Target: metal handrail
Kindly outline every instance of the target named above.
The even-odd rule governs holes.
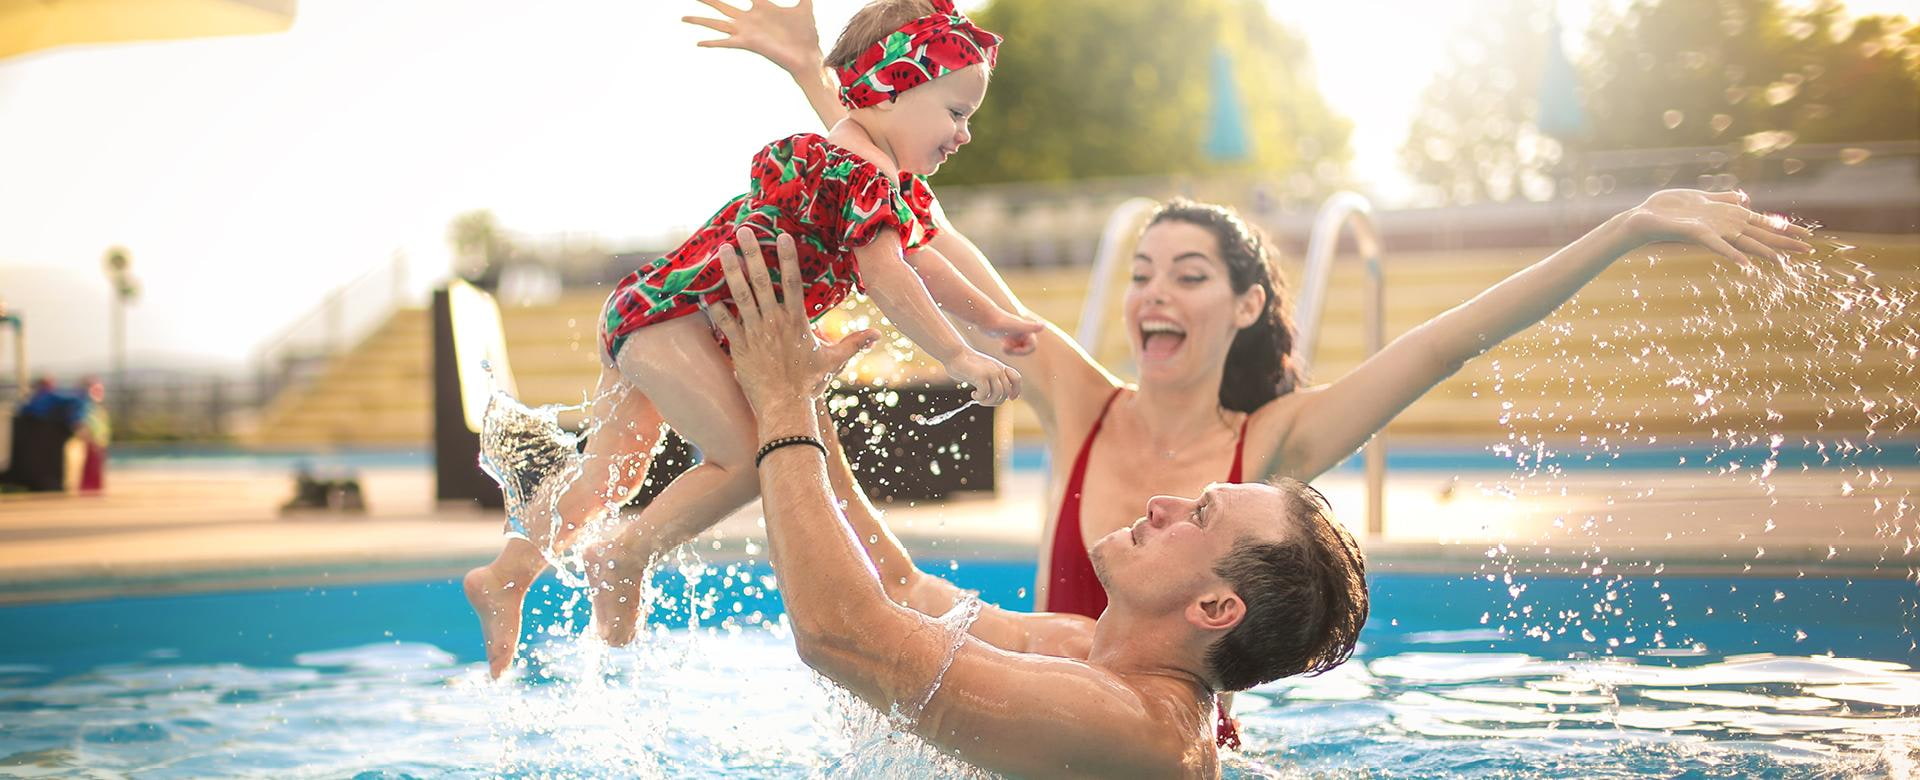
[[[1122,263],[1131,261],[1130,255],[1122,250],[1132,242],[1141,227],[1137,224],[1161,204],[1151,199],[1135,197],[1125,200],[1113,210],[1104,227],[1096,250],[1094,268],[1076,332],[1076,339],[1090,354],[1097,350],[1105,320],[1104,316],[1115,268]]]
[[[25,401],[30,395],[30,372],[27,355],[27,347],[23,317],[19,314],[8,312],[0,305],[0,326],[9,326],[13,331],[13,354],[15,365],[15,389],[20,401]]]
[[[1303,370],[1311,363],[1316,344],[1332,262],[1342,228],[1351,228],[1365,265],[1368,280],[1365,303],[1366,341],[1369,356],[1384,347],[1384,280],[1381,263],[1381,244],[1368,200],[1355,192],[1340,192],[1329,197],[1320,210],[1311,233],[1306,260],[1306,275],[1297,308],[1300,333],[1295,345],[1295,357]],[[1160,204],[1146,198],[1133,198],[1114,209],[1103,231],[1075,339],[1090,353],[1098,348],[1105,321],[1104,315],[1117,265],[1131,259],[1119,249],[1137,235],[1141,218]],[[1367,533],[1376,538],[1384,529],[1385,434],[1375,434],[1363,448],[1368,498]]]
[[[1333,259],[1343,230],[1350,229],[1363,262],[1367,279],[1364,299],[1365,343],[1369,357],[1384,347],[1384,278],[1381,259],[1381,243],[1369,201],[1357,193],[1342,191],[1330,196],[1317,214],[1306,254],[1304,277],[1296,310],[1300,330],[1294,353],[1303,373],[1310,367],[1316,349]],[[1367,495],[1366,533],[1376,538],[1384,533],[1384,492],[1386,449],[1384,432],[1377,432],[1363,447]]]

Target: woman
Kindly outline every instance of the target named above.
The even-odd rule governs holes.
[[[1139,370],[1138,385],[1126,385],[1092,359],[1060,329],[1048,324],[1032,354],[1008,359],[1023,377],[1024,397],[1036,411],[1052,453],[1049,504],[1035,597],[1038,609],[1097,616],[1106,602],[1085,555],[1089,544],[1135,519],[1132,510],[1156,494],[1190,495],[1212,482],[1285,476],[1308,482],[1344,460],[1404,409],[1475,356],[1548,315],[1619,257],[1649,242],[1697,242],[1737,264],[1810,249],[1805,228],[1747,210],[1744,194],[1667,190],[1612,218],[1566,247],[1394,340],[1348,374],[1328,384],[1303,387],[1292,359],[1294,333],[1268,245],[1255,230],[1224,206],[1172,203],[1158,211],[1138,239],[1122,317]],[[685,18],[729,36],[700,46],[753,50],[789,72],[829,127],[843,116],[820,55],[809,0],[787,9],[758,0],[745,11],[716,0],[701,0],[726,18]],[[1001,306],[1025,312],[979,251],[938,214],[943,232],[933,245]],[[990,344],[988,337],[972,332],[968,338]]]

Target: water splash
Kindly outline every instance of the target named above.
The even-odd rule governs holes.
[[[982,604],[977,595],[969,593],[956,602],[944,615],[931,621],[931,626],[945,634],[946,646],[940,665],[930,681],[925,692],[911,701],[896,702],[889,713],[888,722],[897,732],[910,733],[935,695],[968,636],[969,630],[980,614]]]
[[[1656,578],[1640,597],[1658,599],[1666,616],[1659,621],[1633,620],[1607,601],[1634,597],[1610,587],[1609,576],[1659,573],[1670,560],[1686,560],[1680,545],[1746,546],[1730,563],[1744,571],[1806,577],[1813,568],[1853,567],[1887,577],[1889,569],[1920,585],[1920,525],[1909,515],[1913,489],[1898,482],[1915,451],[1910,438],[1920,431],[1920,411],[1910,389],[1920,385],[1920,291],[1904,244],[1877,250],[1821,234],[1811,255],[1761,261],[1740,269],[1695,250],[1626,259],[1531,333],[1489,353],[1474,395],[1494,399],[1506,439],[1490,449],[1512,465],[1508,479],[1481,486],[1488,492],[1567,508],[1544,531],[1489,556],[1478,575],[1497,579],[1520,572],[1569,574],[1591,579],[1592,609],[1541,613],[1522,589],[1509,592],[1505,607],[1490,611],[1488,625],[1542,640],[1586,633],[1602,653],[1634,648],[1677,649],[1692,646],[1687,605],[1671,600]],[[1651,545],[1627,532],[1660,515],[1665,544]],[[1888,620],[1885,630],[1913,638],[1916,608]],[[1760,604],[1738,611],[1739,620],[1792,606]],[[1805,625],[1796,634],[1812,644],[1823,641],[1819,625]]]
[[[480,433],[479,467],[501,487],[506,512],[507,536],[532,542],[561,573],[570,571],[556,551],[553,529],[558,518],[557,503],[564,488],[580,476],[582,459],[579,453],[580,439],[558,424],[558,413],[582,407],[547,406],[531,409],[503,391],[495,390],[490,397]]]
[[[917,424],[925,426],[937,425],[943,423],[968,409],[978,405],[977,401],[970,400],[960,406],[951,410],[928,417],[917,413],[910,415],[910,419]]]

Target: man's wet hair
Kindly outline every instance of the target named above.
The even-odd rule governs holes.
[[[1348,660],[1370,609],[1364,557],[1351,533],[1333,519],[1329,502],[1317,489],[1297,480],[1282,478],[1269,482],[1283,495],[1288,533],[1282,542],[1242,539],[1214,568],[1215,574],[1230,584],[1246,606],[1243,620],[1207,650],[1206,662],[1220,690],[1243,690],[1281,678],[1303,674],[1318,675]]]

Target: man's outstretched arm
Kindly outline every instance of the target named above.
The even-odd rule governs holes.
[[[1148,697],[1119,677],[1081,661],[1002,651],[970,637],[953,638],[943,624],[888,599],[870,560],[834,502],[823,451],[802,443],[767,451],[759,470],[771,554],[802,660],[878,709],[915,711],[933,695],[912,728],[929,741],[985,768],[1022,775],[1162,776],[1195,771],[1180,730],[1167,725],[1185,720],[1164,695]],[[815,341],[799,309],[798,268],[789,236],[779,238],[785,303],[779,303],[750,234],[739,238],[751,257],[744,264],[730,247],[719,252],[739,314],[717,307],[709,315],[731,342],[737,375],[756,414],[760,438],[765,443],[821,435],[815,404],[828,376],[874,336],[869,331],[828,346]]]
[[[843,502],[845,518],[877,570],[884,590],[893,601],[930,616],[945,615],[966,594],[961,588],[941,577],[918,569],[905,548],[860,487],[831,422],[823,419],[819,424],[828,452],[826,463],[831,491]],[[1064,613],[1031,613],[1010,611],[984,604],[968,632],[976,638],[1003,650],[1085,659],[1090,648],[1093,621],[1083,616]]]

